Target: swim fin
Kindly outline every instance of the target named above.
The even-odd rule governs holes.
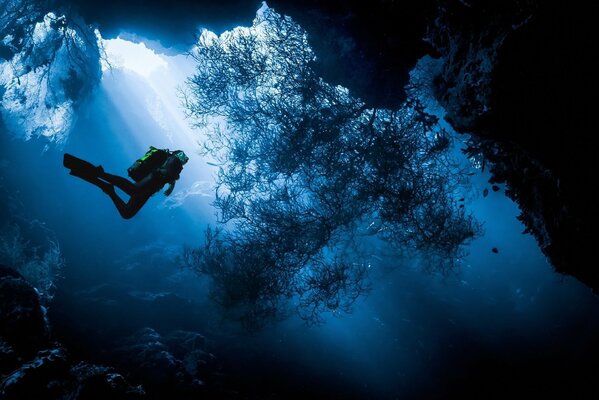
[[[104,172],[101,166],[97,167],[90,163],[69,154],[65,152],[63,160],[63,165],[70,170],[70,175],[78,177],[101,188],[106,193],[114,192],[114,186],[98,178],[98,176]]]
[[[66,168],[71,169],[72,174],[77,176],[82,175],[88,175],[97,176],[103,172],[103,168],[100,166],[97,167],[90,163],[65,152],[63,160],[63,164]]]

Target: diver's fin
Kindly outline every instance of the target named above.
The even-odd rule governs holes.
[[[63,164],[66,168],[71,169],[78,170],[82,170],[95,168],[92,164],[65,152],[63,160]]]
[[[65,152],[63,160],[63,164],[66,168],[71,169],[71,174],[76,176],[83,177],[80,175],[92,176],[96,176],[102,173],[103,171],[102,167],[97,167],[90,163],[84,160],[78,158]]]

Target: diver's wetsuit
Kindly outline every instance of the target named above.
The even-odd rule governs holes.
[[[150,173],[138,182],[134,183],[123,177],[104,172],[103,168],[94,166],[69,154],[65,154],[64,159],[64,165],[71,170],[71,175],[77,176],[101,188],[104,192],[110,196],[121,216],[126,219],[132,218],[143,206],[151,196],[161,190],[164,185],[169,183],[169,188],[164,192],[167,196],[172,192],[176,180],[179,179],[179,174],[183,168],[183,164],[179,158],[172,154],[167,159],[161,166]],[[131,197],[128,202],[123,201],[119,195],[115,192],[114,185]]]

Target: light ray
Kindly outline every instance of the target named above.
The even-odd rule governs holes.
[[[169,56],[158,54],[143,43],[135,43],[122,39],[102,40],[108,58],[103,64],[103,89],[120,112],[130,131],[135,136],[126,138],[134,143],[140,156],[150,146],[182,150],[191,156],[177,188],[187,195],[175,205],[181,205],[183,201],[190,196],[205,197],[206,191],[198,192],[193,188],[198,181],[212,182],[216,168],[207,163],[205,159],[197,154],[203,135],[202,131],[191,128],[181,109],[177,89],[185,84],[185,80],[195,70],[195,63],[184,55]],[[143,130],[139,126],[140,114],[146,116]],[[168,206],[173,207],[172,201]]]

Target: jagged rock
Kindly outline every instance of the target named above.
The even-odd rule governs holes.
[[[86,20],[99,24],[104,38],[114,38],[118,36],[126,40],[143,40],[147,38],[160,41],[163,46],[157,47],[160,51],[175,55],[188,50],[197,38],[193,35],[197,30],[199,24],[203,26],[221,29],[229,29],[236,26],[250,23],[257,9],[260,5],[260,1],[255,2],[234,0],[206,1],[171,0],[166,8],[162,0],[143,0],[143,7],[137,2],[125,2],[118,0],[108,0],[100,2],[73,0],[59,0],[71,7],[75,6]],[[147,44],[152,47],[152,42]]]
[[[18,369],[6,377],[0,384],[0,397],[7,400],[12,399],[57,399],[65,390],[67,383],[64,378],[68,375],[69,365],[67,359],[66,352],[61,347],[56,349],[40,351],[36,358],[29,362],[24,364]]]
[[[107,399],[135,399],[142,398],[145,393],[141,386],[131,386],[122,375],[114,372],[113,369],[82,362],[71,368],[70,374],[76,381],[75,387],[72,391],[78,400]]]
[[[215,356],[207,351],[206,342],[206,338],[199,333],[179,330],[171,332],[163,337],[163,341],[168,347],[172,354],[176,357],[181,360],[186,371],[192,376],[204,379],[215,372]]]
[[[3,348],[10,347],[19,358],[26,358],[33,357],[39,350],[48,345],[48,331],[43,310],[40,304],[38,294],[16,270],[0,264],[0,337],[5,344]]]
[[[140,330],[125,340],[123,345],[115,350],[112,359],[139,381],[143,383],[148,392],[155,396],[161,393],[168,393],[185,398],[209,389],[204,386],[204,382],[214,374],[214,356],[205,350],[205,338],[198,333],[183,331],[174,331],[164,336],[160,335],[156,330],[147,327]]]
[[[0,337],[0,376],[3,376],[17,368],[19,364],[19,358],[13,348]]]
[[[363,99],[369,106],[395,108],[406,98],[405,87],[409,79],[409,72],[420,58],[428,53],[434,53],[434,49],[423,40],[426,35],[428,17],[435,9],[435,0],[400,2],[377,0],[365,2],[345,1],[325,1],[312,0],[300,2],[287,0],[273,0],[266,3],[279,13],[289,15],[308,32],[308,40],[317,57],[315,67],[319,74],[329,82],[347,87],[354,95]]]
[[[130,386],[122,375],[114,372],[111,368],[80,362],[73,366],[64,348],[58,347],[52,349],[40,351],[35,359],[22,365],[3,379],[0,385],[0,397],[5,400],[18,399],[59,399],[88,400],[101,399],[130,400],[142,398],[144,392],[141,386]]]
[[[74,115],[76,111],[98,84],[101,76],[100,51],[93,27],[89,26],[73,11],[66,15],[55,14],[50,8],[53,2],[40,2],[33,0],[10,0],[2,2],[0,9],[0,35],[3,39],[4,49],[0,51],[8,59],[4,62],[0,57],[0,116],[7,131],[16,137],[26,140],[42,136],[55,143],[64,144],[75,121]],[[39,93],[52,93],[52,96],[44,96]]]
[[[150,382],[154,385],[179,384],[184,377],[182,363],[169,352],[167,347],[161,341],[161,337],[156,331],[151,328],[144,328],[129,338],[128,344],[120,348],[119,352],[124,362],[128,366],[127,370],[133,371],[139,376],[144,378],[144,381]]]
[[[475,0],[467,2],[456,0],[441,0],[428,33],[428,39],[441,54],[444,60],[442,73],[436,80],[438,98],[447,111],[447,118],[455,129],[462,132],[471,132],[479,128],[493,110],[491,104],[494,91],[493,78],[500,49],[506,38],[515,28],[523,25],[532,11],[534,1],[505,1],[497,0],[487,1]]]
[[[445,60],[442,74],[437,79],[437,97],[447,110],[447,118],[456,130],[472,134],[468,153],[484,157],[491,165],[492,183],[506,184],[506,194],[518,203],[522,212],[519,218],[533,235],[557,271],[573,275],[597,291],[599,287],[599,270],[588,263],[594,235],[594,205],[585,190],[586,183],[593,178],[592,147],[588,145],[588,132],[595,130],[594,108],[582,94],[584,87],[596,87],[597,60],[581,61],[580,55],[592,48],[594,17],[587,4],[579,0],[567,4],[527,0],[471,0],[467,2],[456,0],[442,0],[428,37]]]
[[[75,363],[68,355],[66,349],[55,343],[50,343],[48,339],[48,328],[37,292],[25,280],[18,272],[11,268],[0,265],[0,374],[3,378],[0,382],[0,396],[3,400],[18,399],[71,399],[75,400],[108,399],[137,399],[144,394],[141,386],[132,386],[119,374],[110,368],[82,362]]]

